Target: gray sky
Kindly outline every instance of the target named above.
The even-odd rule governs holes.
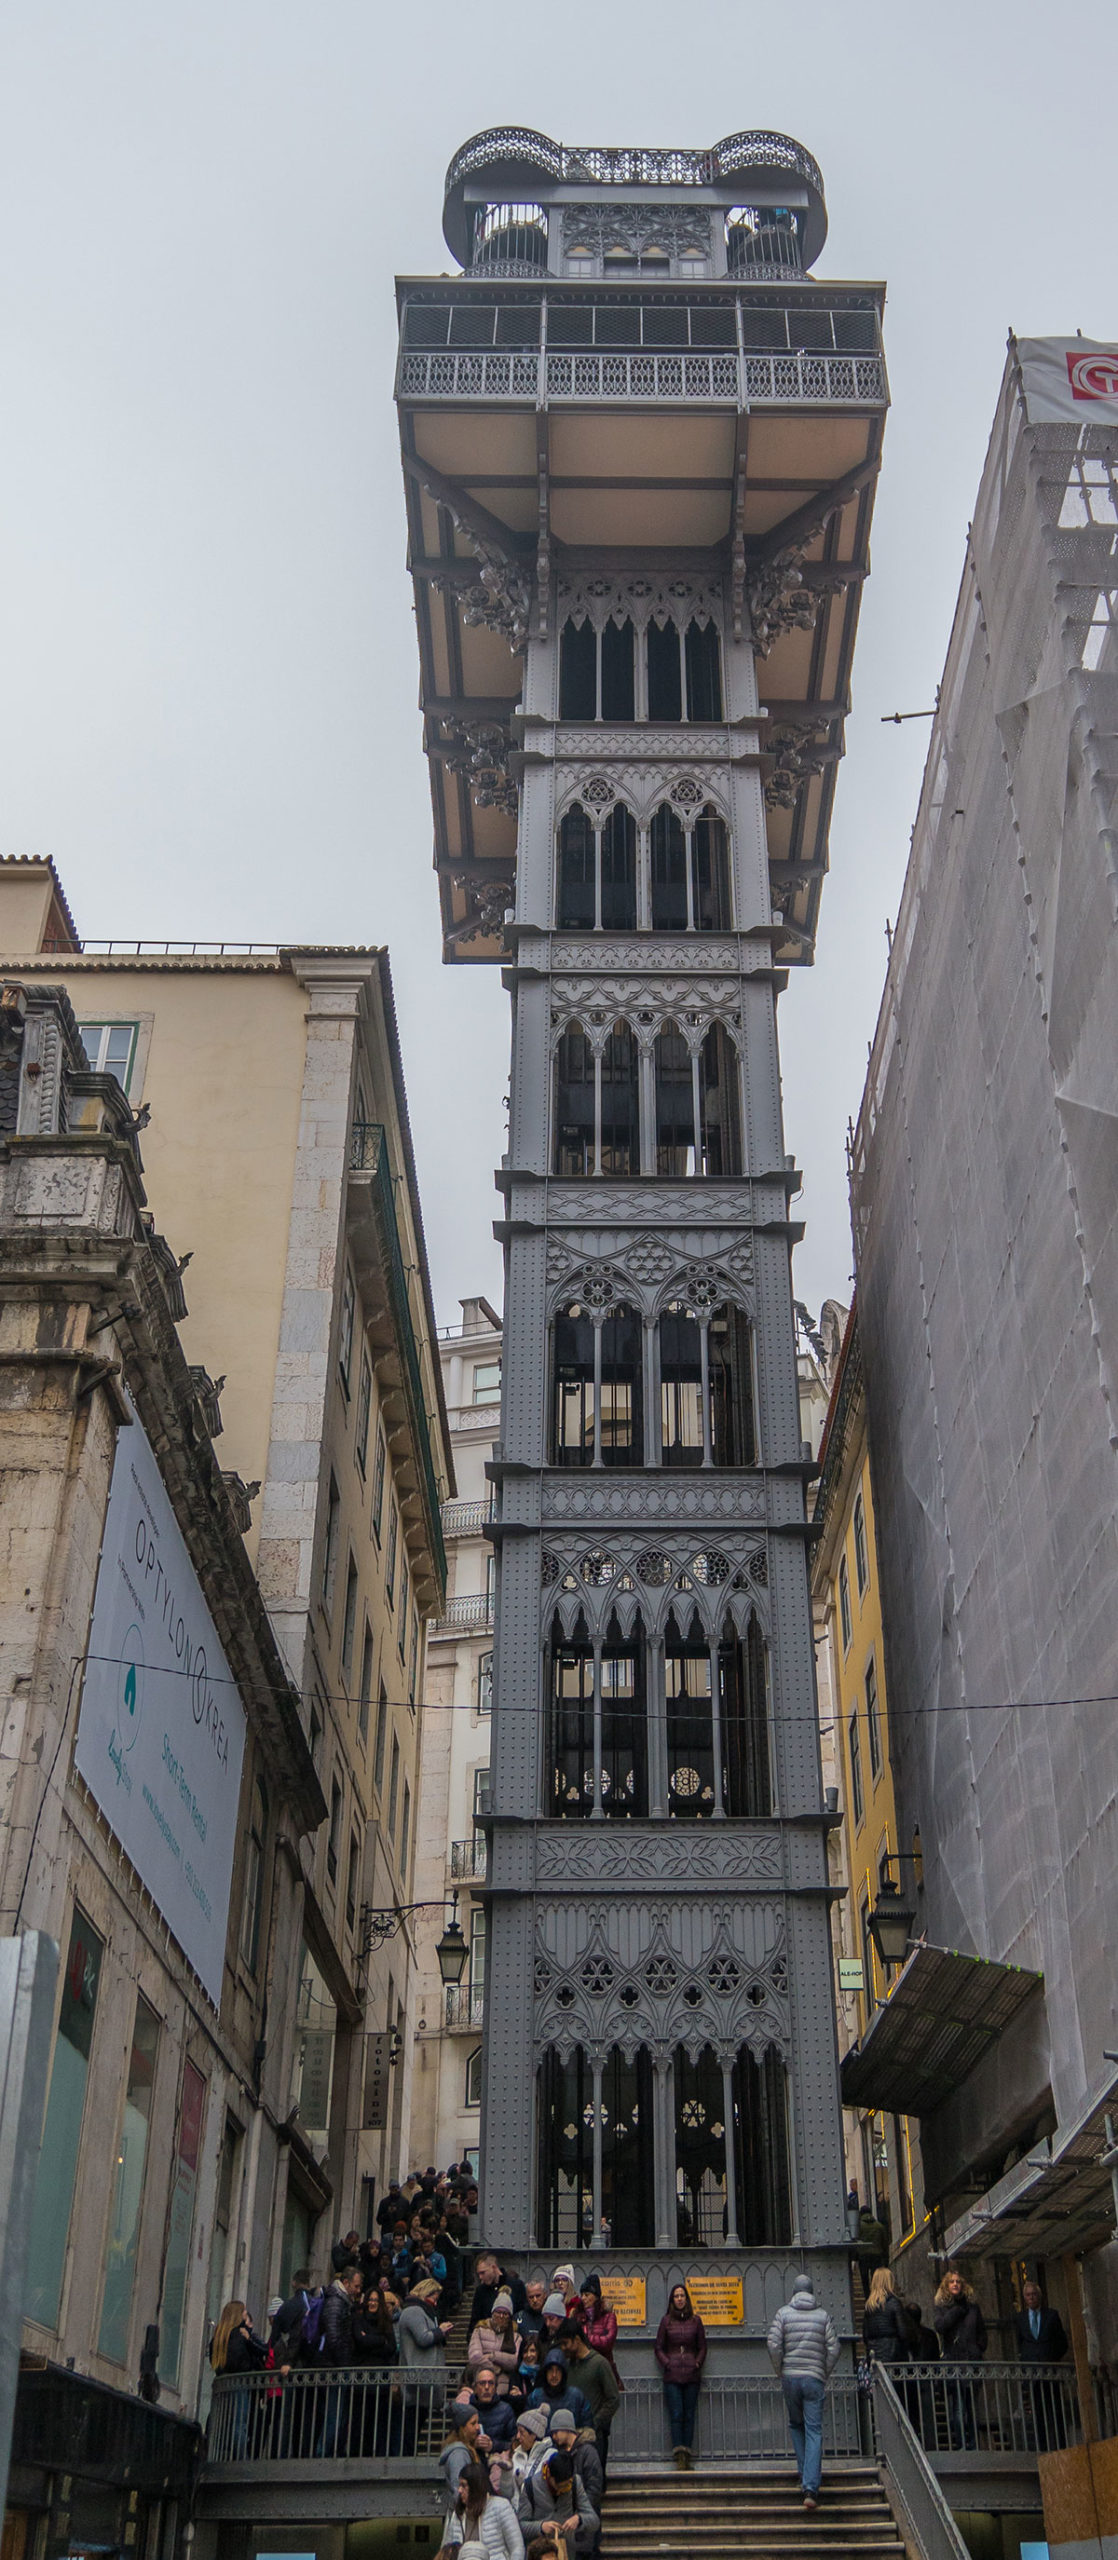
[[[832,225],[820,275],[888,279],[889,424],[815,971],[794,976],[781,1015],[788,1141],[806,1172],[796,1290],[814,1306],[849,1283],[844,1127],[857,1108],[919,785],[927,726],[881,727],[881,714],[932,704],[1010,324],[1024,333],[1118,334],[1109,124],[1118,54],[1114,0],[1082,0],[1058,40],[1051,15],[995,0],[741,8],[720,0],[512,10],[505,0],[387,11],[345,0],[9,0],[0,119],[0,490],[0,850],[53,855],[84,934],[390,943],[437,1303],[446,1322],[464,1291],[500,1292],[491,1173],[502,1149],[508,1006],[495,970],[442,969],[392,387],[395,271],[442,271],[441,184],[450,153],[473,130],[511,118],[570,142],[708,143],[741,126],[776,126],[799,137],[822,162]]]

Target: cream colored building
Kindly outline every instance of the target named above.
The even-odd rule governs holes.
[[[221,1386],[221,1465],[235,1478],[246,1542],[301,1708],[328,1818],[300,1850],[299,2032],[292,2057],[286,2179],[269,2290],[307,2258],[320,2264],[336,2231],[367,2220],[385,2180],[407,2162],[415,1982],[414,1940],[406,1923],[375,1945],[362,1914],[412,1901],[426,1624],[444,1608],[445,1562],[440,1512],[454,1487],[388,959],[383,950],[80,945],[50,864],[0,863],[0,945],[13,972],[66,989],[92,1066],[114,1071],[143,1123],[145,1179],[156,1222],[187,1269],[186,1357]],[[370,2071],[367,2037],[388,2035],[399,2060],[387,2074]]]
[[[439,1346],[459,1497],[442,1514],[449,1564],[447,1611],[429,1630],[416,1894],[436,1907],[423,1915],[419,1945],[420,1991],[415,2039],[412,2118],[414,2163],[444,2168],[467,2155],[477,2169],[480,2131],[481,2052],[486,1946],[484,1814],[488,1811],[495,1554],[484,1532],[492,1511],[486,1465],[493,1453],[500,1420],[501,1322],[484,1297],[462,1299],[462,1327],[443,1333]],[[443,1988],[435,1952],[444,1897],[454,1895],[471,1955],[460,1987]]]

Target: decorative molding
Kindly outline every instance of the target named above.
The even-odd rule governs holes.
[[[546,1267],[549,1290],[549,1315],[564,1302],[577,1297],[593,1315],[621,1304],[636,1305],[647,1321],[653,1321],[668,1303],[681,1302],[700,1317],[728,1299],[754,1316],[752,1240],[741,1239],[715,1258],[682,1256],[679,1246],[650,1232],[627,1239],[620,1253],[605,1261],[599,1253],[582,1254],[573,1243],[553,1233],[548,1239]]]
[[[682,1178],[677,1184],[662,1183],[654,1193],[647,1182],[617,1190],[606,1177],[591,1183],[551,1177],[548,1226],[588,1225],[595,1230],[610,1225],[627,1228],[636,1223],[647,1223],[650,1213],[659,1208],[666,1222],[683,1227],[730,1222],[740,1225],[758,1226],[751,1180],[744,1175],[732,1184],[710,1181],[695,1182]],[[784,1215],[782,1206],[777,1213],[778,1222]]]
[[[744,1045],[739,982],[719,988],[717,981],[666,977],[652,981],[644,991],[621,979],[587,982],[552,980],[551,1026],[553,1043],[576,1021],[597,1055],[619,1018],[626,1020],[641,1050],[650,1050],[660,1030],[672,1021],[692,1052],[697,1054],[708,1031],[716,1022],[721,1023],[740,1052]]]
[[[708,803],[727,826],[730,822],[725,773],[703,775],[693,769],[693,759],[688,759],[688,768],[682,776],[665,775],[651,755],[612,767],[604,774],[596,756],[592,766],[581,768],[565,762],[555,770],[556,810],[558,817],[578,801],[599,824],[617,799],[623,799],[640,825],[648,825],[656,808],[667,799],[675,803],[687,831]]]
[[[658,251],[671,260],[709,258],[711,250],[711,214],[701,206],[618,204],[568,205],[562,209],[562,246],[565,256],[587,254],[602,264],[610,252],[622,251],[633,259]]]
[[[838,762],[839,750],[829,742],[826,730],[783,727],[771,743],[766,740],[766,753],[771,752],[774,760],[763,781],[766,807],[790,809],[794,807],[801,788],[813,776],[821,775],[832,763]]]
[[[676,574],[661,578],[588,572],[573,576],[561,576],[558,583],[557,620],[590,621],[599,632],[611,618],[619,624],[631,619],[636,631],[643,631],[652,620],[664,628],[670,621],[682,630],[691,619],[703,625],[712,622],[721,631],[724,624],[724,596],[721,578],[695,578]],[[680,739],[686,734],[681,723]]]
[[[665,1530],[658,1533],[655,1545],[606,1533],[611,1543],[587,1545],[582,1538],[552,1534],[541,1556],[544,1628],[557,1615],[565,1638],[573,1639],[578,1620],[584,1617],[591,1639],[601,1636],[615,1615],[623,1637],[629,1637],[639,1620],[648,1637],[661,1636],[672,1613],[684,1625],[698,1614],[707,1641],[716,1644],[728,1614],[739,1636],[743,1637],[753,1614],[767,1633],[768,1556],[764,1540],[725,1536],[717,1547],[696,1548],[693,1536]]]
[[[784,1919],[780,1905],[762,1901],[702,1904],[638,1901],[625,1910],[614,1901],[538,1906],[533,1976],[535,2045],[567,2055],[581,2047],[596,2062],[615,2044],[630,2057],[639,2045],[664,2058],[680,2045],[694,2058],[709,2043],[721,2063],[731,2066],[743,2044],[759,2058],[771,2048],[787,2060],[791,2043]]]
[[[606,725],[580,729],[560,721],[555,730],[557,759],[592,759],[596,764],[624,762],[680,764],[699,770],[706,764],[727,765],[734,750],[729,733],[723,729],[697,731],[683,722],[678,727],[654,728],[638,722],[614,729]],[[756,753],[755,749],[744,750],[739,741],[736,752]]]
[[[681,1826],[674,1820],[655,1826],[625,1827],[622,1843],[617,1825],[570,1822],[537,1831],[535,1867],[537,1885],[597,1884],[627,1893],[637,1884],[701,1887],[720,1883],[742,1889],[781,1882],[783,1865],[782,1841],[777,1829],[730,1824]]]
[[[714,937],[695,935],[676,938],[648,934],[629,938],[603,933],[599,942],[553,937],[551,948],[552,971],[557,976],[593,971],[608,971],[648,981],[650,990],[658,986],[662,972],[690,972],[700,966],[712,975],[749,974],[740,969],[742,954],[736,944]]]
[[[586,1470],[543,1476],[540,1519],[548,1527],[581,1522],[586,1530],[604,1534],[615,1526],[636,1521],[650,1526],[686,1524],[694,1535],[715,1526],[721,1533],[722,1523],[738,1528],[766,1523],[765,1481],[741,1471],[720,1478],[711,1471],[689,1477],[683,1470],[660,1474],[652,1470],[633,1476]]]
[[[442,737],[440,743],[441,760],[449,770],[465,775],[474,804],[480,809],[497,808],[514,817],[518,815],[518,787],[508,768],[512,742],[507,724],[493,721],[469,722],[454,717],[441,720]]]

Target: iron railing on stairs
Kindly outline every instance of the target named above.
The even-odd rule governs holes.
[[[906,2412],[892,2384],[887,2367],[875,2363],[872,2376],[872,2408],[875,2432],[888,2496],[910,2552],[922,2560],[967,2560],[967,2550],[945,2497]],[[904,2367],[906,2377],[912,2368]]]
[[[784,2397],[777,2377],[762,2373],[710,2373],[708,2368],[699,2397],[696,2449],[705,2461],[787,2458],[791,2451]],[[626,2377],[625,2390],[611,2430],[611,2455],[630,2461],[668,2459],[671,2444],[662,2386],[657,2377]],[[854,2375],[835,2375],[828,2384],[824,2421],[824,2450],[832,2459],[855,2460],[863,2458],[861,2395]]]

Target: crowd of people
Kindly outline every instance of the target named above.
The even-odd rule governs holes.
[[[523,2279],[483,2248],[471,2266],[470,2221],[478,2206],[472,2172],[465,2161],[441,2176],[432,2169],[390,2187],[377,2212],[374,2238],[345,2233],[332,2247],[330,2279],[321,2286],[302,2268],[288,2298],[272,2301],[266,2336],[256,2330],[243,2301],[227,2303],[215,2328],[210,2357],[216,2373],[263,2377],[234,2402],[227,2458],[438,2453],[449,2508],[443,2548],[521,2560],[550,2560],[562,2544],[567,2560],[585,2560],[597,2550],[608,2473],[610,2434],[624,2388],[615,2357],[617,2322],[594,2269],[579,2278],[572,2263],[556,2265],[549,2279]],[[987,2327],[973,2288],[958,2269],[945,2271],[927,2323],[918,2302],[902,2298],[880,2257],[868,2273],[863,2324],[863,2379],[875,2362],[887,2366],[916,2433],[934,2445],[940,2393],[954,2446],[972,2450],[977,2439],[973,2371],[987,2351]],[[804,2276],[771,2324],[767,2347],[783,2393],[806,2508],[819,2498],[826,2385],[839,2355],[838,2336]],[[685,2284],[674,2285],[654,2343],[673,2460],[681,2471],[692,2467],[707,2340]],[[1016,2336],[1022,2364],[1050,2364],[1068,2353],[1062,2323],[1027,2284]],[[1046,2451],[1065,2442],[1061,2396],[1050,2380],[1024,2385],[1029,2439]],[[452,2368],[447,2355],[472,2276],[464,2357]],[[339,2376],[325,2391],[284,2390],[290,2377],[324,2371]],[[875,2245],[862,2214],[859,2256]],[[933,2388],[926,2368],[944,2366]]]

